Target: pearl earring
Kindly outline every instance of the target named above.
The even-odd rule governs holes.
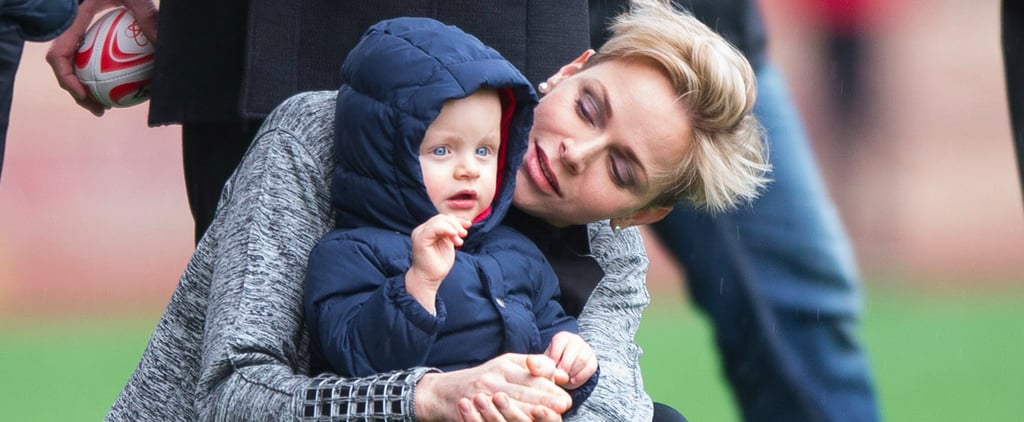
[[[544,94],[548,93],[549,89],[550,88],[548,83],[546,82],[541,82],[538,86],[538,91],[543,94]]]
[[[617,224],[612,227],[612,230],[615,235],[619,235],[622,232],[623,228],[619,225]]]

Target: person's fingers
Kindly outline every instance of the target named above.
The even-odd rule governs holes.
[[[475,409],[484,422],[529,422],[537,420],[544,421],[561,421],[560,415],[547,407],[525,403],[513,399],[503,392],[499,392],[493,395],[477,394],[472,401]]]
[[[493,396],[492,401],[494,405],[505,421],[514,422],[528,422],[533,419],[528,414],[536,407],[544,407],[542,406],[536,406],[512,400],[507,394],[500,392]]]
[[[443,236],[449,240],[456,248],[461,247],[464,243],[464,237],[468,235],[467,226],[465,226],[464,221],[452,215],[443,214],[439,214],[429,219],[428,223],[432,225],[438,238]]]
[[[74,61],[82,38],[98,12],[103,11],[118,4],[111,0],[94,0],[81,5],[72,24],[58,37],[53,40],[46,55],[46,61],[51,67],[59,86],[71,95],[77,104],[97,116],[102,116],[108,108],[101,104],[90,96],[88,89],[78,78],[74,72]]]
[[[460,418],[464,422],[483,422],[482,416],[476,408],[472,400],[468,398],[461,398],[457,404]]]
[[[88,110],[92,114],[97,117],[100,117],[104,115],[106,110],[110,109],[109,107],[105,106],[90,96],[82,100],[77,100],[76,98],[76,103],[80,106]]]
[[[533,421],[538,422],[561,422],[562,420],[561,414],[557,413],[551,409],[541,406],[535,406],[532,410],[530,415]]]
[[[506,393],[514,400],[548,407],[559,413],[567,410],[571,405],[571,399],[564,389],[560,388],[552,378],[559,372],[554,366],[554,362],[544,355],[525,355],[508,353],[495,359],[501,367],[500,371],[506,381],[506,387],[492,390]]]
[[[464,243],[464,237],[469,233],[456,221],[452,231],[450,232],[449,237],[450,241],[454,244],[455,247],[461,247]]]
[[[424,223],[414,229],[411,235],[414,238],[422,238],[425,242],[434,243],[441,239],[450,239],[454,244],[459,244],[461,240],[459,235],[461,228],[457,221],[449,216],[443,215],[436,215]],[[458,238],[458,243],[455,238]]]
[[[560,364],[563,358],[567,344],[566,337],[562,335],[564,333],[558,333],[553,336],[545,353],[549,357],[555,362],[556,366]]]
[[[568,335],[571,333],[566,333],[563,337],[565,341],[563,349],[563,360],[558,366],[570,373],[574,373],[574,365],[580,357],[582,348],[586,347],[586,345],[582,338],[576,335]]]
[[[157,5],[151,0],[120,0],[123,5],[135,16],[136,21],[147,39],[155,45],[157,41],[157,32],[159,11]]]
[[[449,221],[459,236],[464,237],[468,234],[468,229],[472,224],[472,222],[468,220],[462,219],[453,215],[444,214],[445,218]]]
[[[526,362],[532,376],[549,380],[558,385],[567,383],[569,378],[568,374],[563,370],[557,367],[555,362],[548,355],[528,355]]]
[[[543,355],[526,355],[526,365],[529,370],[531,375],[542,378],[549,379],[551,378],[555,369],[555,362],[547,356]]]
[[[583,338],[573,333],[563,332],[555,335],[552,340],[547,355],[556,361],[556,367],[564,372],[570,377],[564,380],[559,376],[555,376],[556,383],[567,388],[575,388],[583,384],[595,372],[597,367],[596,356],[593,351]]]
[[[481,393],[474,396],[472,401],[476,411],[481,415],[483,421],[490,422],[505,422],[507,419],[502,414],[496,405],[491,395]]]
[[[583,385],[597,370],[597,359],[593,356],[582,356],[576,360],[570,380],[570,384],[577,386]]]
[[[60,87],[69,93],[77,100],[83,100],[87,98],[88,92],[86,88],[78,79],[74,72],[73,61],[79,44],[94,15],[88,9],[83,7],[79,11],[73,24],[63,33],[52,41],[46,56],[46,61],[51,67]]]
[[[484,394],[477,394],[472,401],[474,409],[463,411],[463,420],[472,421],[481,420],[485,422],[562,422],[561,414],[547,407],[540,405],[533,405],[512,399],[507,394],[500,392],[491,396]],[[460,403],[460,412],[462,403],[469,403],[470,399],[463,399]]]
[[[538,411],[531,407],[522,407],[516,402],[527,406],[546,407],[558,414],[567,411],[573,403],[568,393],[553,382],[550,378],[534,376],[528,367],[532,366],[538,372],[551,374],[554,364],[544,355],[528,355],[509,353],[492,359],[478,366],[445,373],[428,374],[422,378],[417,386],[417,393],[415,403],[417,414],[427,420],[439,419],[446,420],[473,420],[475,414],[464,407],[465,403],[462,399],[471,398],[478,394],[492,395],[500,392],[504,393],[527,415],[532,415]]]

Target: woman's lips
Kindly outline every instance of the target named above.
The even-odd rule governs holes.
[[[560,196],[562,196],[558,183],[557,178],[551,170],[549,162],[546,153],[535,142],[534,154],[533,159],[528,161],[528,167],[529,173],[535,184],[542,190]]]

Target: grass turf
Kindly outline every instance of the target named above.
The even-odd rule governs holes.
[[[970,420],[997,421],[1021,420],[1024,409],[1024,292],[1017,288],[1007,290],[910,293],[905,291],[886,291],[871,294],[865,308],[865,317],[860,331],[862,343],[868,350],[884,419],[892,421]],[[638,341],[646,350],[642,360],[646,387],[652,398],[681,410],[692,421],[734,421],[740,419],[722,379],[710,329],[705,320],[693,310],[666,299],[660,306],[657,298],[645,316]]]
[[[950,294],[912,294],[904,292],[883,292],[870,294],[861,336],[869,351],[886,420],[898,421],[960,420],[1017,421],[1024,412],[1024,299],[1020,289]],[[135,365],[157,317],[152,314],[127,318],[72,318],[30,322],[23,319],[5,319],[0,325],[0,420],[89,421],[100,420]],[[653,398],[680,409],[691,421],[726,421],[739,420],[725,385],[721,380],[710,332],[704,319],[677,299],[658,296],[646,314],[638,340],[646,352],[642,360],[646,385]]]

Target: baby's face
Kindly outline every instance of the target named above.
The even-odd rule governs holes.
[[[439,212],[472,221],[489,207],[495,195],[498,164],[498,154],[501,138],[501,105],[497,91],[484,89],[464,98],[447,101],[435,121],[430,125],[420,146],[419,159],[428,196]]]

